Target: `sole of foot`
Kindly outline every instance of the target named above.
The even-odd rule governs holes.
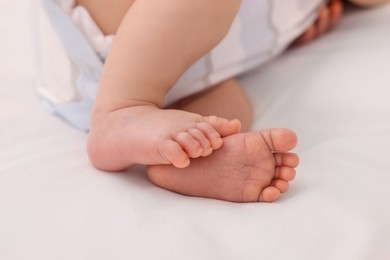
[[[184,169],[180,169],[167,165],[148,166],[148,177],[155,185],[174,192],[190,196],[210,198],[234,202],[272,202],[277,200],[281,194],[288,190],[290,181],[294,179],[296,174],[295,169],[299,163],[299,158],[295,153],[289,152],[297,145],[297,137],[295,133],[287,129],[271,129],[263,131],[237,134],[223,138],[224,142],[222,147],[209,156],[192,160],[190,166]]]

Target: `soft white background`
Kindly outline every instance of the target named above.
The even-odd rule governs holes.
[[[336,30],[313,44],[290,51],[277,60],[241,79],[256,105],[256,128],[279,126],[288,127],[298,131],[300,143],[296,150],[303,158],[296,181],[292,184],[290,192],[275,204],[239,204],[181,196],[155,187],[148,182],[141,167],[122,174],[110,174],[97,171],[90,166],[85,151],[86,135],[68,126],[42,109],[35,96],[33,52],[29,22],[30,9],[28,0],[0,0],[0,259],[187,259],[338,259],[343,260],[390,259],[390,162],[390,6],[362,12],[358,11],[351,12]]]

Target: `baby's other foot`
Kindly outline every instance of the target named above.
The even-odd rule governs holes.
[[[204,197],[235,202],[271,202],[277,200],[281,194],[287,191],[289,187],[289,182],[295,178],[295,169],[298,165],[299,161],[298,155],[288,152],[296,146],[297,140],[295,133],[286,129],[271,129],[264,131],[232,135],[224,138],[224,146],[207,157],[193,160],[190,166],[184,169],[178,169],[171,166],[161,165],[148,167],[148,175],[151,181],[161,187],[179,193],[191,196]]]
[[[165,110],[150,106],[134,106],[93,117],[88,143],[88,150],[91,161],[98,168],[109,171],[117,171],[125,169],[135,164],[153,165],[158,164],[171,164],[178,168],[186,168],[190,163],[190,158],[204,157],[210,155],[212,151],[220,148],[223,142],[222,138],[239,132],[241,123],[237,120],[229,120],[214,116],[203,117],[199,115],[178,110]]]

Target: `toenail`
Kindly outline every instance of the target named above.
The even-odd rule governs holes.
[[[183,167],[181,168],[185,168],[189,166],[190,164],[190,159],[186,159],[183,163]]]

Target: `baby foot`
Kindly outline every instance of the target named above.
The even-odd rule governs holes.
[[[148,175],[151,181],[158,186],[185,195],[210,198],[236,202],[271,202],[277,200],[281,194],[287,191],[289,187],[289,182],[295,178],[295,169],[298,165],[299,160],[297,155],[289,152],[296,144],[297,140],[296,136],[292,131],[285,129],[272,129],[265,131],[231,135],[225,138],[223,146],[209,156],[193,160],[190,166],[184,169],[178,169],[171,166],[161,165],[148,167]]]
[[[324,7],[319,11],[317,20],[299,37],[293,42],[293,45],[301,45],[310,42],[316,38],[322,35],[338,24],[341,18],[343,11],[343,6],[341,0],[331,0],[328,5]]]
[[[92,120],[88,143],[88,154],[93,164],[100,169],[110,171],[117,171],[125,169],[135,164],[153,165],[158,164],[171,164],[178,168],[186,168],[190,163],[190,158],[196,158],[210,155],[212,151],[220,148],[223,142],[222,138],[239,132],[240,124],[238,120],[228,120],[214,116],[204,117],[199,115],[178,110],[165,110],[146,105],[125,108],[96,116]]]

